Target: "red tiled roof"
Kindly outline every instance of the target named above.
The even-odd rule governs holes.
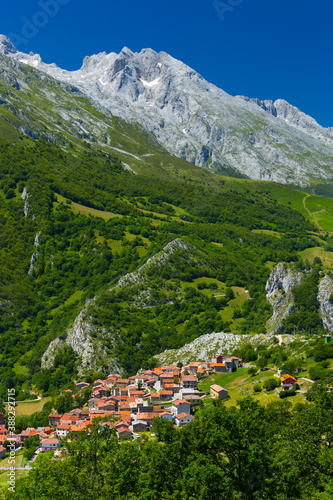
[[[117,433],[119,434],[124,432],[128,432],[131,433],[131,431],[129,431],[128,427],[124,426],[121,426],[117,428]]]
[[[59,439],[53,438],[46,438],[41,441],[41,444],[57,444],[59,443]]]
[[[225,390],[227,389],[225,389],[220,386],[216,384],[212,385],[211,388],[217,392],[220,392]]]
[[[296,383],[297,381],[297,379],[292,376],[288,374],[284,374],[280,379],[283,383],[284,382],[289,379],[293,381],[293,383]]]
[[[188,404],[188,402],[184,400],[179,399],[173,402],[174,407],[175,406],[177,406],[184,403]]]
[[[178,420],[182,418],[189,417],[192,419],[193,419],[195,418],[191,415],[184,413],[182,413],[178,415],[177,414],[176,419],[178,419]]]

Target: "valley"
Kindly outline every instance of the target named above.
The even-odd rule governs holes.
[[[102,53],[85,58],[82,68],[74,73],[43,63],[39,55],[18,53],[5,36],[0,36],[0,402],[7,402],[0,416],[8,424],[8,391],[15,396],[16,440],[29,439],[39,432],[46,448],[58,442],[61,460],[52,460],[53,450],[38,458],[27,479],[19,478],[18,499],[80,498],[88,491],[91,498],[122,498],[137,500],[161,498],[194,500],[220,497],[221,487],[228,498],[243,498],[260,483],[262,498],[290,499],[329,498],[331,484],[325,482],[331,468],[333,285],[333,247],[332,132],[283,100],[265,101],[231,96],[204,80],[197,72],[166,54],[147,49],[137,54],[125,48],[118,54]],[[195,396],[200,408],[192,408],[173,426],[163,380],[166,374],[175,397]],[[72,411],[87,419],[74,438],[62,442],[52,422]],[[159,415],[152,429],[130,433],[127,424],[135,424],[131,409],[142,404]],[[24,448],[23,466],[34,456],[37,443],[32,438]],[[67,498],[54,485],[58,476],[62,476]],[[283,385],[282,375],[295,381],[290,393]],[[230,396],[214,401],[221,388]],[[0,436],[9,436],[5,424],[0,424]],[[195,385],[195,395],[183,390]],[[5,478],[0,473],[0,497]],[[21,466],[21,448],[15,466]],[[211,361],[218,353],[223,361]],[[118,439],[123,431],[129,440]],[[310,496],[320,490],[325,496]]]

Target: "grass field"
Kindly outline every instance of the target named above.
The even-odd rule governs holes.
[[[110,220],[112,218],[118,217],[122,218],[124,216],[122,215],[103,211],[92,208],[73,202],[72,201],[70,205],[72,210],[76,215],[76,213],[80,213],[87,216],[91,215],[95,217],[99,217],[105,220],[106,221]],[[57,202],[53,205],[58,206],[56,205],[62,202],[67,205],[68,205],[65,198],[58,194],[56,194]]]
[[[13,368],[13,369],[17,376],[18,375],[22,375],[27,376],[29,372],[29,368],[26,366],[22,365],[18,362],[16,362]]]
[[[257,229],[251,231],[254,233],[263,234],[271,235],[269,236],[274,236],[278,238],[281,238],[281,233],[275,231],[269,230],[255,230]]]
[[[293,209],[299,211],[302,215],[313,223],[317,228],[328,232],[333,231],[333,199],[307,193],[297,190],[290,186],[267,181],[260,181],[245,179],[235,179],[223,177],[227,187],[230,187],[241,192],[248,191],[258,191],[264,193],[269,193],[274,200],[283,205],[288,206]]]
[[[15,464],[11,463],[9,463],[9,459],[8,457],[2,460],[0,460],[0,467],[9,467],[13,466],[17,467],[21,466],[21,464],[23,456],[23,451],[20,451],[16,453],[15,460]],[[2,489],[3,491],[7,489],[9,485],[8,481],[9,477],[8,474],[8,470],[2,471],[4,470],[0,470],[0,493]],[[16,471],[15,475],[16,479],[16,481],[25,476],[28,474],[28,471]]]
[[[247,372],[247,368],[239,368],[236,372],[229,374],[218,374],[210,376],[204,381],[198,384],[199,389],[203,391],[209,391],[210,385],[217,384],[228,390],[229,399],[224,401],[224,404],[228,406],[234,406],[238,400],[243,397],[251,395],[262,404],[265,405],[272,402],[280,401],[276,394],[275,390],[267,392],[266,390],[262,390],[261,392],[254,394],[254,384],[258,383],[277,374],[277,371],[271,369],[266,371],[260,372],[252,378]],[[303,394],[297,394],[296,396],[287,399],[294,404],[298,402],[304,402],[305,398]],[[205,404],[212,404],[211,397],[204,398]],[[307,390],[308,386],[304,385],[304,390]]]
[[[16,415],[30,415],[40,410],[46,402],[47,402],[52,398],[48,397],[45,397],[38,401],[29,401],[21,403],[18,403],[15,409],[16,411]]]
[[[311,265],[315,257],[319,257],[322,261],[324,265],[328,267],[332,267],[333,265],[333,253],[325,251],[323,248],[319,247],[315,247],[313,248],[309,248],[305,250],[300,252],[300,254],[303,260],[304,260],[308,259]]]

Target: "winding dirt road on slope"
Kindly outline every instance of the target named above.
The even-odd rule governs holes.
[[[310,197],[312,195],[308,194],[302,199],[304,209],[308,212],[311,217],[313,221],[321,231],[325,232],[325,231],[320,225],[318,222],[314,217],[310,211],[306,206],[306,199]]]

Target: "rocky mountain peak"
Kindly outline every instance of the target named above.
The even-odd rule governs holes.
[[[76,71],[66,71],[53,64],[44,64],[39,55],[27,55],[16,51],[7,37],[0,36],[0,52],[10,59],[29,65],[82,92],[113,115],[118,116],[128,122],[141,125],[172,154],[199,166],[205,167],[216,173],[241,174],[252,179],[267,180],[302,186],[325,182],[333,176],[332,158],[333,154],[333,129],[321,127],[315,120],[284,100],[262,100],[239,96],[234,97],[207,81],[193,69],[164,52],[159,52],[146,48],[137,53],[125,46],[119,54],[102,52],[85,58],[82,67]]]
[[[0,53],[5,55],[18,53],[17,52],[17,51],[13,44],[11,42],[9,38],[4,35],[0,35]]]

